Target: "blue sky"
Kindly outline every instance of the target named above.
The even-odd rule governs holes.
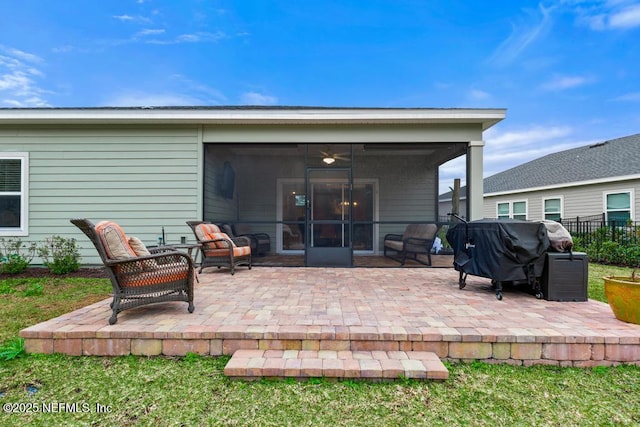
[[[363,107],[507,108],[507,118],[485,134],[485,177],[552,152],[640,132],[640,1],[619,0],[566,0],[548,1],[508,0],[182,0],[0,0],[0,107],[43,107],[253,105]],[[463,163],[454,161],[442,169],[442,188],[446,188],[459,173]]]

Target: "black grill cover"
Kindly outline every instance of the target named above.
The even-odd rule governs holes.
[[[530,281],[532,272],[535,277],[541,277],[544,266],[545,254],[550,245],[546,229],[543,223],[515,220],[482,219],[465,223],[459,223],[448,230],[446,237],[454,251],[454,266],[456,270],[469,274],[488,278],[501,282],[509,282]]]

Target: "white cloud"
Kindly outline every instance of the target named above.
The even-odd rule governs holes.
[[[171,76],[171,82],[176,82],[181,91],[193,94],[192,97],[200,99],[199,105],[218,105],[228,100],[222,92],[215,88],[213,88],[197,81],[195,81],[181,74],[175,74]]]
[[[24,61],[34,63],[40,63],[44,62],[42,58],[36,55],[16,49],[0,45],[0,50],[4,51],[4,52],[20,61]]]
[[[505,131],[496,131],[494,127],[484,133],[485,146],[483,152],[483,176],[487,177],[549,154],[593,143],[593,141],[576,140],[572,138],[573,129],[567,126],[552,126],[534,125],[527,128]],[[462,156],[451,161],[441,166],[439,188],[440,194],[449,191],[449,187],[453,185],[454,178],[459,178],[464,181],[460,184],[465,186],[466,157]]]
[[[201,105],[202,101],[199,99],[188,95],[169,93],[148,93],[137,91],[131,91],[117,94],[101,103],[107,107],[145,107],[178,106],[190,106]]]
[[[446,163],[439,168],[439,194],[446,193],[453,185],[455,179],[461,179],[461,186],[467,185],[465,179],[466,175],[464,171],[466,170],[466,156],[461,156]]]
[[[609,25],[611,28],[622,29],[628,29],[638,27],[640,27],[640,3],[635,5],[631,6],[612,14],[609,19]]]
[[[0,90],[10,90],[18,92],[22,92],[24,89],[32,84],[32,80],[22,71],[15,71],[12,73],[4,74],[0,75]]]
[[[497,132],[490,130],[485,133],[484,168],[484,177],[495,174],[551,153],[586,144],[582,141],[571,141],[573,130],[567,126],[546,126],[537,125],[527,128],[503,132]]]
[[[620,101],[631,101],[633,102],[640,101],[640,92],[630,92],[632,93],[627,93],[617,97],[613,100]]]
[[[260,93],[254,92],[247,92],[241,95],[241,103],[247,105],[272,105],[277,104],[278,100],[277,97],[266,95]]]
[[[204,106],[219,105],[226,101],[226,97],[218,90],[196,81],[194,81],[180,74],[175,74],[170,76],[162,82],[163,90],[155,90],[148,88],[144,90],[137,89],[133,89],[117,92],[111,97],[100,103],[104,106],[123,107],[158,106]],[[107,89],[106,93],[110,93]]]
[[[557,76],[552,79],[542,84],[541,87],[544,90],[551,91],[555,91],[560,90],[569,89],[581,86],[591,83],[593,80],[592,78],[581,76]]]
[[[166,35],[166,31],[162,30],[147,30],[146,34],[141,32],[135,34],[128,42],[140,42],[148,44],[163,45],[174,45],[184,43],[211,43],[228,38],[227,34],[221,31],[215,32],[201,32],[181,34],[173,38],[168,37],[163,39],[151,36],[159,36]],[[147,38],[143,38],[139,36],[149,37]],[[121,41],[117,43],[122,43]]]
[[[498,47],[490,57],[488,62],[499,66],[504,66],[509,64],[516,60],[528,47],[534,43],[544,35],[552,25],[552,18],[550,13],[553,8],[546,8],[541,4],[539,4],[538,13],[528,10],[530,22],[513,24],[511,33]]]
[[[142,16],[135,16],[124,14],[122,15],[114,15],[113,18],[124,23],[125,23],[151,24],[152,20],[146,17]]]
[[[221,31],[215,32],[200,32],[189,34],[183,34],[177,38],[178,41],[195,42],[215,42],[222,39],[227,38],[227,35]]]
[[[114,15],[113,18],[122,21],[133,21],[136,19],[132,16],[128,15]]]
[[[470,97],[475,100],[484,100],[490,98],[490,94],[488,92],[477,89],[472,89],[469,93]]]
[[[572,133],[572,129],[567,126],[532,126],[531,128],[499,133],[491,129],[485,133],[485,141],[493,147],[497,147],[501,149],[512,147],[519,147],[533,143],[545,142],[551,140],[568,136]]]
[[[138,32],[137,32],[135,36],[151,36],[155,35],[164,34],[166,30],[162,29],[144,29]]]
[[[584,24],[593,30],[597,31],[616,30],[627,30],[640,27],[640,4],[632,0],[613,0],[596,2],[585,7],[581,2],[577,2],[575,12],[578,17],[578,22]]]
[[[39,107],[48,106],[48,102],[42,97],[53,92],[44,89],[39,86],[36,79],[44,77],[44,73],[37,67],[44,62],[42,58],[36,55],[13,48],[2,45],[0,45],[0,52],[5,54],[0,56],[0,96],[3,98],[0,101],[0,106],[17,107]]]

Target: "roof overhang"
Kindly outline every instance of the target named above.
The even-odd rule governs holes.
[[[424,124],[479,124],[483,131],[505,119],[506,109],[420,108],[333,108],[311,107],[134,107],[130,108],[112,107],[102,108],[56,108],[0,109],[0,125],[27,124],[41,125],[64,124],[228,124]]]

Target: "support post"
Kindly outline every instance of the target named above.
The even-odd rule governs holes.
[[[469,220],[483,219],[483,197],[484,193],[483,186],[483,153],[484,141],[470,141],[468,146],[467,155],[467,212]]]

